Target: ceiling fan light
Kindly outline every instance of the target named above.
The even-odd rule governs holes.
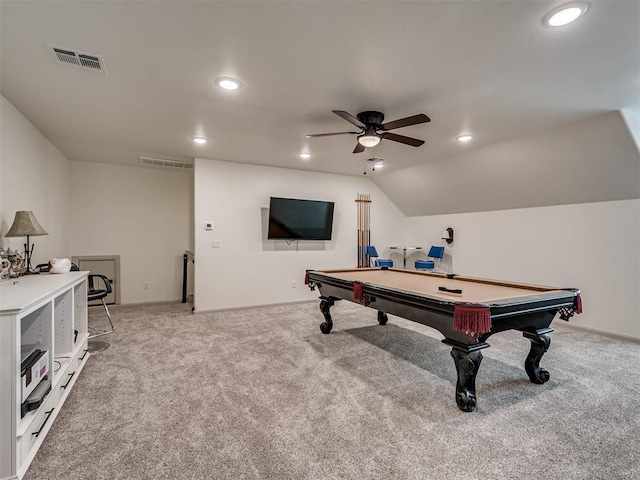
[[[377,146],[380,142],[381,141],[380,137],[374,134],[363,134],[358,137],[358,143],[367,148],[371,148]]]

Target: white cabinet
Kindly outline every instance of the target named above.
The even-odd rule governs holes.
[[[49,274],[31,275],[0,282],[0,480],[22,478],[66,399],[69,392],[88,358],[87,343],[88,338],[87,297],[87,272],[70,272],[61,275]],[[30,411],[23,411],[23,380],[21,376],[21,363],[25,356],[36,349],[45,352],[49,367],[46,381],[51,383],[51,390],[37,407]]]

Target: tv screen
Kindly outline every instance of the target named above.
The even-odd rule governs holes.
[[[268,232],[268,239],[301,240],[330,240],[332,236],[334,202],[308,200],[274,197],[270,197]]]

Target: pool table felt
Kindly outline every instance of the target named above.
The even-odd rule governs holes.
[[[542,294],[547,295],[551,292],[557,291],[559,295],[566,295],[567,292],[553,287],[548,287],[515,283],[503,282],[459,276],[454,279],[449,279],[443,274],[393,269],[385,270],[364,268],[366,269],[324,270],[318,270],[317,272],[341,279],[374,285],[379,287],[426,295],[447,302],[463,302],[487,304],[525,297],[535,297]],[[463,294],[454,294],[437,290],[441,286],[451,289],[461,289]]]

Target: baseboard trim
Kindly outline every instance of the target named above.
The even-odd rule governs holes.
[[[314,299],[315,300],[303,300],[288,302],[271,303],[267,304],[252,305],[239,307],[234,307],[217,309],[199,310],[193,311],[194,314],[199,314],[216,313],[234,311],[263,308],[268,307],[288,306],[289,305],[314,303],[318,301]]]
[[[640,338],[629,335],[615,333],[591,327],[562,322],[562,323],[555,322],[557,323],[552,324],[552,327],[560,325],[562,329],[563,328],[586,331],[590,333],[594,333],[609,337],[620,340],[630,341],[634,343],[640,343]]]
[[[158,305],[162,305],[181,304],[181,299],[175,299],[177,300],[159,301],[147,302],[143,302],[120,304],[112,304],[107,306],[111,310],[117,310],[121,308],[136,307],[149,306]],[[97,307],[102,307],[102,305],[94,305]],[[189,303],[185,303],[184,305],[189,305]]]

